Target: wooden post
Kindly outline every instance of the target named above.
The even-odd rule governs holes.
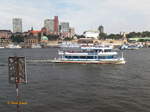
[[[22,83],[27,83],[27,79],[26,72],[25,57],[20,57],[14,56],[16,57],[9,57],[8,60],[9,79],[9,83],[17,85],[16,86],[16,93],[17,107],[17,112],[20,112],[20,107],[19,103],[20,105],[19,98],[19,84]]]

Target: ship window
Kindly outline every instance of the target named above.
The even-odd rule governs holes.
[[[64,57],[70,59],[72,57],[70,56],[66,56]]]
[[[64,57],[70,59],[72,57],[70,56],[66,56]]]
[[[105,56],[100,56],[97,58],[101,59],[105,59]]]
[[[102,59],[112,59],[114,57],[112,56],[100,56],[97,58]]]
[[[111,49],[105,49],[104,52],[111,52]]]
[[[114,55],[113,58],[117,58],[117,55]]]
[[[87,56],[87,59],[93,59],[93,56]]]
[[[110,59],[114,58],[112,57],[114,56],[108,56],[105,58]]]
[[[97,53],[98,52],[102,52],[102,49],[97,49],[92,51],[95,53],[96,52]]]
[[[76,56],[72,56],[73,59],[78,59],[80,57]]]
[[[86,59],[86,56],[80,56],[80,59]]]
[[[102,52],[102,49],[100,49],[95,52]]]

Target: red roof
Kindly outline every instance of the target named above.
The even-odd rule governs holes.
[[[35,30],[31,31],[32,34],[39,33],[41,33],[41,30]]]

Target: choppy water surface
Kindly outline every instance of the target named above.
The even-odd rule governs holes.
[[[40,63],[28,63],[27,66],[28,80],[28,84],[20,86],[22,99],[23,101],[27,101],[29,104],[25,105],[21,105],[21,109],[25,112],[149,112],[150,110],[150,49],[139,49],[141,50],[129,51],[124,51],[125,57],[128,63],[124,65],[94,65],[62,64]],[[35,59],[54,58],[57,54],[57,48],[50,48],[48,49],[19,49],[15,50],[9,49],[0,49],[0,112],[16,112],[16,106],[6,104],[7,101],[15,101],[15,86],[8,84],[8,70],[7,61],[8,57],[16,55],[21,56],[25,56],[29,59],[33,58]]]

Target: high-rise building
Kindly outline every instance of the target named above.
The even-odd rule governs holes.
[[[54,20],[52,19],[46,19],[44,22],[44,26],[47,30],[48,32],[52,32],[53,34],[54,30]]]
[[[70,29],[69,24],[69,22],[61,22],[61,30],[62,34],[64,32],[69,32],[69,27]]]
[[[100,34],[104,33],[104,27],[102,25],[98,27],[99,32]]]
[[[75,28],[72,27],[69,29],[70,37],[73,37],[75,34]]]
[[[17,33],[17,32],[21,33],[22,31],[22,19],[20,18],[13,18],[13,33]]]
[[[60,32],[62,37],[69,37],[70,35],[68,34],[70,34],[69,30],[70,32],[69,22],[61,22],[60,27]]]
[[[59,30],[59,23],[58,16],[54,16],[54,33],[57,34],[58,34]]]

